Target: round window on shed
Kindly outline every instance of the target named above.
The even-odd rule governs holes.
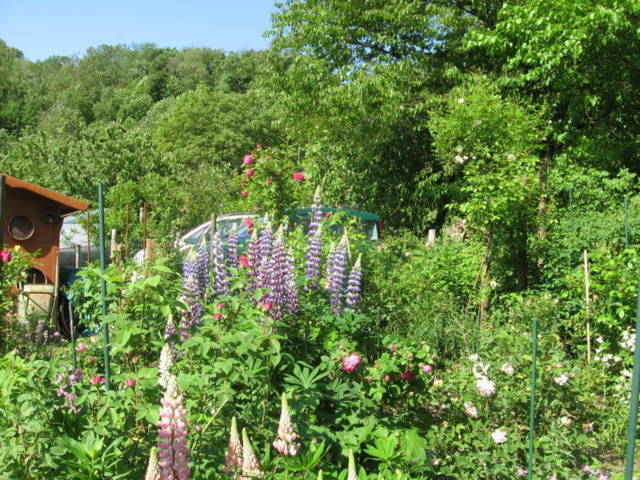
[[[23,241],[29,239],[33,235],[34,231],[34,226],[31,220],[24,216],[17,216],[10,220],[9,225],[9,233],[12,238],[19,241]]]

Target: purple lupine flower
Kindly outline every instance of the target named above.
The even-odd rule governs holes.
[[[317,288],[319,283],[321,268],[321,262],[323,246],[322,237],[322,225],[320,222],[312,235],[308,239],[308,244],[306,256],[305,274],[307,281],[307,288]]]
[[[160,440],[157,444],[159,451],[159,464],[162,480],[186,480],[190,479],[189,452],[186,445],[187,427],[186,410],[183,405],[183,398],[178,389],[175,376],[170,374],[164,396],[161,401],[160,419],[158,423]]]
[[[219,236],[217,232],[212,240],[212,249],[215,278],[215,290],[218,295],[227,295],[230,293],[229,282],[229,274],[226,268],[225,262],[224,251],[220,242]]]
[[[273,234],[271,225],[267,217],[265,218],[265,222],[259,236],[258,245],[257,279],[256,284],[256,288],[263,288],[267,286],[267,281],[271,269],[270,265],[273,247]]]
[[[183,264],[183,294],[180,299],[186,304],[188,308],[181,312],[180,333],[181,340],[188,339],[190,327],[200,322],[203,311],[203,307],[201,302],[202,296],[197,266],[197,258],[192,249],[187,256]]]
[[[238,237],[237,226],[234,224],[230,232],[227,242],[226,249],[228,261],[228,266],[232,268],[239,268],[240,266],[239,262],[238,243]]]
[[[289,314],[294,315],[300,310],[300,304],[295,272],[295,258],[292,249],[289,249],[285,258],[286,294],[285,292],[286,303],[286,307]]]
[[[345,310],[349,312],[354,312],[360,298],[362,274],[361,269],[361,254],[359,254],[355,263],[352,268],[347,281],[347,289],[345,297],[345,303],[347,307]]]
[[[332,257],[327,266],[328,274],[327,282],[330,295],[330,300],[332,312],[337,315],[342,313],[343,309],[345,282],[345,273],[347,261],[347,237],[345,232],[345,234],[333,252]]]
[[[285,249],[284,234],[284,229],[282,226],[278,231],[272,247],[272,252],[270,258],[266,257],[269,261],[264,263],[269,267],[261,272],[264,284],[268,289],[266,294],[261,300],[262,303],[268,302],[272,304],[272,308],[269,311],[270,316],[275,319],[280,319],[285,312],[287,302],[288,276],[287,254]]]
[[[208,290],[210,282],[210,263],[211,261],[209,251],[204,236],[196,256],[195,266],[194,264],[196,278],[198,282],[198,288],[200,297],[204,297]]]
[[[320,187],[318,186],[315,192],[311,209],[311,217],[307,234],[308,238],[312,237],[316,234],[316,230],[320,227],[323,216],[320,203],[321,200],[320,195]]]

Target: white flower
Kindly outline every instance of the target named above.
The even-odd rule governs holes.
[[[569,380],[569,374],[565,372],[558,377],[555,377],[554,380],[558,385],[563,386],[567,384]]]
[[[496,390],[495,383],[491,381],[486,377],[481,377],[476,381],[476,385],[478,389],[480,394],[484,396],[490,396],[494,394]]]
[[[456,155],[455,157],[455,161],[460,164],[463,164],[465,160],[466,159],[459,155]]]
[[[571,424],[572,420],[567,416],[564,416],[560,418],[560,422],[561,424],[566,426],[570,424]]]
[[[475,377],[478,378],[486,377],[490,366],[489,364],[486,365],[480,362],[478,362],[472,367],[472,371]]]
[[[631,378],[632,376],[632,372],[629,370],[627,369],[625,369],[621,372],[623,376],[627,378]]]
[[[513,154],[509,154],[507,157],[507,158],[509,161],[513,161],[515,160],[515,156]]]
[[[597,338],[596,339],[596,343],[601,344],[605,341],[604,340],[603,337],[599,337]]]
[[[493,289],[497,288],[498,284],[496,281],[490,281],[489,284],[489,286]]]
[[[491,435],[491,436],[493,440],[496,444],[501,444],[506,442],[507,440],[507,433],[498,429],[496,429]]]
[[[478,416],[477,410],[475,406],[474,406],[472,402],[465,402],[464,404],[464,408],[465,414],[472,418],[477,418]]]
[[[465,99],[463,98],[459,98],[458,101],[459,104],[463,104],[465,101]]]
[[[501,371],[506,374],[510,376],[514,374],[515,373],[515,369],[511,363],[507,362],[508,363],[503,364],[501,368]]]
[[[479,358],[478,354],[473,354],[469,356],[469,360],[473,362],[477,362],[479,359]]]

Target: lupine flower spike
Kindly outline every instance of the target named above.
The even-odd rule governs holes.
[[[350,448],[349,452],[348,469],[348,471],[347,480],[357,480],[358,478],[356,470],[356,466],[354,458],[353,452]]]
[[[152,447],[150,452],[149,461],[144,480],[161,480],[160,472],[158,464],[158,453],[156,447]]]
[[[228,238],[227,247],[228,265],[232,268],[239,268],[240,266],[239,262],[238,239],[237,225],[235,223],[231,230]]]
[[[160,355],[159,366],[159,375],[158,382],[163,388],[167,388],[170,372],[173,362],[173,354],[171,346],[169,344],[165,344],[162,350]]]
[[[206,243],[206,238],[203,236],[199,249],[196,256],[196,274],[198,279],[200,296],[204,297],[209,288],[210,282],[210,265],[211,261],[208,247]]]
[[[282,397],[282,403],[280,420],[277,433],[277,437],[273,444],[274,448],[283,455],[294,456],[297,454],[301,447],[300,443],[295,441],[300,437],[294,430],[290,414],[286,396],[283,392]]]
[[[347,248],[348,238],[345,232],[345,234],[335,249],[332,257],[327,266],[328,278],[328,289],[330,293],[330,300],[332,311],[335,315],[342,314],[345,291],[345,273],[347,261]]]
[[[317,288],[320,278],[322,249],[322,224],[319,222],[313,234],[308,237],[308,245],[306,255],[305,275],[308,281],[307,288]]]
[[[170,375],[167,381],[167,385],[163,399],[161,400],[160,419],[158,423],[160,440],[158,444],[159,452],[159,464],[162,480],[190,480],[189,453],[186,445],[187,427],[186,410],[182,404],[183,398],[178,389],[175,375]]]
[[[225,263],[224,251],[217,232],[212,239],[212,249],[215,278],[215,290],[218,295],[225,295],[229,294],[229,275]]]
[[[242,467],[243,449],[239,434],[235,417],[232,417],[231,429],[225,461],[225,466],[222,470],[226,473],[229,473],[238,470]]]
[[[360,298],[362,274],[361,271],[361,255],[360,253],[349,275],[347,283],[347,289],[345,299],[345,303],[347,307],[345,310],[350,312],[354,312]]]
[[[246,429],[243,428],[242,434],[243,444],[242,476],[240,480],[250,480],[256,477],[263,476],[266,474],[261,470],[261,466],[251,446],[249,438]]]

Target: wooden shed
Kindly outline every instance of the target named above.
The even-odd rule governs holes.
[[[89,208],[89,204],[54,191],[21,180],[7,175],[0,175],[0,221],[2,228],[0,235],[0,245],[4,244],[11,248],[17,245],[31,253],[40,252],[39,256],[34,260],[32,274],[28,281],[37,284],[56,284],[60,234],[64,215]]]

